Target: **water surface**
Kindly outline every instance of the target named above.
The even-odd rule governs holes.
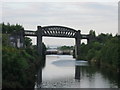
[[[110,71],[103,69],[103,70],[95,66],[92,66],[87,63],[89,62],[83,61],[77,61],[70,55],[47,55],[46,58],[46,65],[42,70],[42,82],[39,86],[39,87],[44,88],[116,88],[118,87],[117,78],[117,74],[113,73]]]

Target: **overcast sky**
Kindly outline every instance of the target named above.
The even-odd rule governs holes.
[[[112,33],[114,36],[118,31],[118,3],[116,2],[99,2],[95,1],[97,2],[4,2],[2,6],[2,12],[3,16],[2,18],[5,23],[9,22],[11,24],[15,24],[17,23],[23,25],[23,26],[25,29],[36,30],[36,29],[38,25],[42,26],[57,25],[70,27],[77,30],[81,30],[81,33],[89,33],[89,29],[90,31],[91,29],[96,31],[96,34],[105,33]],[[44,36],[43,41],[46,45],[74,45],[74,39],[58,38],[45,38]],[[34,45],[36,42],[35,38],[32,37]],[[112,1],[114,0],[110,0],[108,1]]]

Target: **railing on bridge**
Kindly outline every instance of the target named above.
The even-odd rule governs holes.
[[[42,36],[56,37],[61,37],[72,38],[76,38],[77,37],[77,33],[76,35],[77,31],[76,30],[69,28],[61,26],[49,26],[45,27],[42,27]],[[25,36],[37,36],[37,31],[25,30],[24,33]],[[89,37],[90,35],[83,34],[79,35],[81,36],[81,39],[89,39]]]
[[[76,30],[69,28],[61,26],[46,26],[48,27],[43,27],[42,30],[42,35],[44,36],[57,37],[62,37],[75,38],[76,32]]]
[[[25,30],[24,33],[25,36],[37,36],[37,32],[35,31]]]
[[[51,54],[64,55],[73,55],[73,50],[64,50],[52,49],[53,48],[46,50],[46,54],[48,55]]]

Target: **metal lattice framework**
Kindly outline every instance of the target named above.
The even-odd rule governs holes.
[[[78,32],[74,29],[68,28],[69,27],[57,26],[45,26],[47,27],[42,27],[42,36],[56,37],[61,37],[72,38],[76,38],[76,33]],[[25,30],[24,35],[27,36],[37,36],[37,31],[35,31]],[[89,35],[83,34],[81,34],[81,39],[89,39]]]
[[[76,36],[77,31],[75,29],[67,28],[69,27],[57,26],[48,26],[40,28],[42,29],[42,36],[56,37],[62,37],[71,38],[75,38]],[[37,36],[37,31],[35,31],[25,30],[24,35],[27,36]],[[88,35],[81,35],[81,38],[86,39],[88,38]]]
[[[43,27],[42,30],[42,35],[44,36],[57,37],[62,37],[75,38],[76,32],[76,30],[69,28],[61,26],[46,26],[48,27]]]

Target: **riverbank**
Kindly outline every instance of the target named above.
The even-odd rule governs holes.
[[[95,40],[87,44],[82,43],[81,46],[81,54],[80,59],[83,60],[87,60],[92,63],[94,63],[99,66],[107,68],[111,68],[110,69],[115,71],[118,72],[120,71],[120,38],[119,38],[120,36],[118,35],[112,36],[112,34],[104,34],[102,33],[98,35]]]
[[[95,60],[93,59],[88,62],[92,65],[93,65],[97,66],[103,69],[106,68],[107,68],[111,71],[117,73],[119,73],[120,71],[119,72],[119,67],[113,66],[107,63],[100,62],[100,60]]]

